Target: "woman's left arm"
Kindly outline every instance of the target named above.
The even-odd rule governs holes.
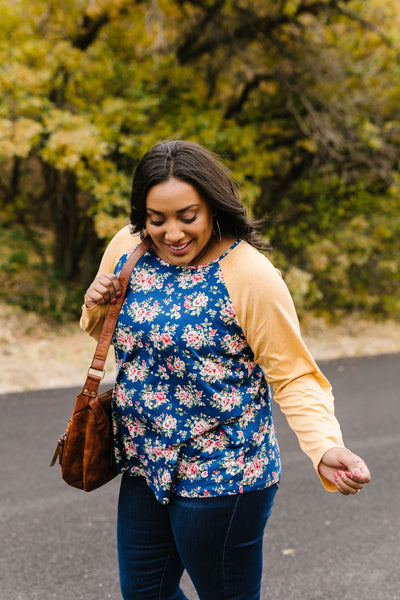
[[[361,481],[351,469],[355,455],[344,447],[340,426],[334,414],[334,400],[330,384],[316,364],[302,338],[296,313],[291,296],[284,282],[270,261],[252,248],[243,244],[221,261],[227,287],[245,336],[254,354],[254,359],[262,368],[267,380],[274,390],[274,397],[298,439],[301,447],[311,460],[325,488],[330,491],[340,491],[351,493],[348,489],[367,482],[370,474],[362,460]],[[345,475],[346,471],[352,474],[351,479]]]
[[[323,456],[318,466],[318,471],[320,475],[334,484],[341,493],[345,495],[354,494],[361,490],[364,486],[364,484],[369,482],[371,478],[369,470],[363,459],[346,448],[340,447],[334,447],[327,451]]]

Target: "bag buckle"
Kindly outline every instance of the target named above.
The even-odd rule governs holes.
[[[96,377],[101,380],[104,378],[106,372],[105,368],[101,371],[90,366],[89,367],[87,373],[88,377],[90,375]],[[98,375],[101,374],[101,376]]]

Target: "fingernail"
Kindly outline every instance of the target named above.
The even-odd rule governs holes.
[[[340,473],[336,472],[334,474],[334,479],[337,480],[339,479],[339,474]]]
[[[114,297],[111,301],[111,304],[115,305],[117,303],[117,299],[115,298]]]
[[[357,477],[361,477],[361,472],[358,468],[353,470],[353,474]]]
[[[116,294],[116,297],[119,298],[120,298],[122,294],[119,290]]]
[[[352,476],[351,472],[347,471],[345,472],[347,473],[345,473],[347,477],[351,479],[352,477]]]

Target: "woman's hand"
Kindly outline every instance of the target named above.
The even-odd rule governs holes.
[[[355,494],[363,488],[365,483],[367,483],[371,480],[369,469],[363,460],[346,448],[334,447],[327,451],[324,455],[318,467],[319,473],[327,479],[336,485],[337,489],[344,495]]]
[[[121,295],[121,286],[118,278],[112,273],[108,273],[96,277],[88,289],[85,296],[85,304],[88,309],[98,304],[106,304],[109,302],[115,304],[117,300]]]

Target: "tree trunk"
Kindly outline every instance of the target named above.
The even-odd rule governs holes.
[[[77,185],[75,175],[70,172],[59,173],[52,169],[51,177],[52,181],[51,208],[55,235],[54,242],[54,266],[65,281],[69,282],[73,281],[85,285],[89,283],[97,269],[101,244],[95,232],[93,220],[87,213],[83,204],[83,196]]]

